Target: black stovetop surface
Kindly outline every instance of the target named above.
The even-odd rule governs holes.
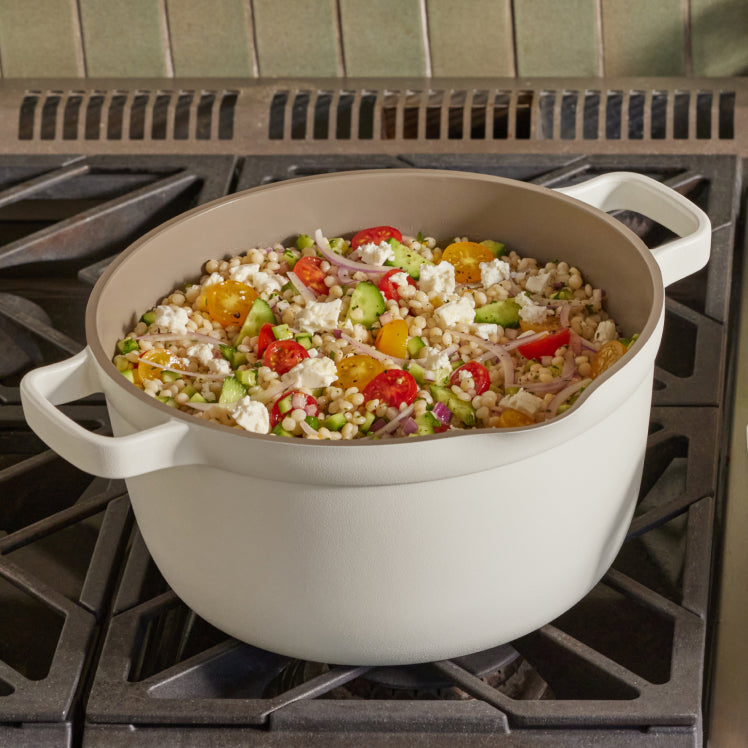
[[[731,391],[733,281],[740,183],[738,159],[725,156],[632,156],[622,157],[492,156],[117,157],[0,156],[0,379],[0,746],[218,745],[307,746],[364,745],[702,745],[707,700],[714,566],[719,560]],[[133,521],[124,483],[87,476],[48,451],[24,423],[18,390],[19,378],[30,368],[67,357],[84,346],[83,315],[90,288],[111,257],[146,230],[185,210],[231,192],[274,181],[334,170],[407,166],[472,170],[532,181],[545,186],[567,186],[603,172],[622,169],[648,173],[682,192],[708,212],[713,226],[713,256],[705,270],[668,288],[665,331],[657,364],[644,477],[637,510],[625,544],[609,572],[584,600],[552,623],[509,645],[471,657],[408,668],[355,668],[295,661],[236,642],[197,617],[169,589],[152,562]],[[108,432],[104,400],[96,396],[65,407],[70,416],[91,429]],[[639,215],[618,215],[652,247],[668,238],[668,231]]]

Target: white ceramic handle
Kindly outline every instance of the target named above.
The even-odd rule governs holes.
[[[580,200],[604,211],[627,210],[635,211],[658,222],[681,237],[653,249],[652,254],[660,267],[665,287],[703,268],[709,259],[711,243],[711,224],[706,214],[692,202],[674,190],[651,178],[640,174],[625,172],[614,172],[599,176],[581,184],[566,188],[558,188],[559,192]]]
[[[55,405],[72,401],[101,391],[95,362],[88,347],[72,358],[33,370],[24,376],[19,385],[24,414],[29,425],[44,442],[65,459],[85,472],[108,478],[126,478],[185,463],[184,459],[177,459],[178,447],[189,431],[188,425],[174,420],[147,430],[124,437],[111,437],[93,434],[62,413]]]

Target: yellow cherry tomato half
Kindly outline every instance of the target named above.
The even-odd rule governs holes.
[[[593,358],[591,365],[591,377],[595,378],[601,374],[622,358],[626,351],[626,347],[619,340],[612,340],[604,343]]]
[[[499,418],[500,423],[499,426],[505,428],[524,426],[533,424],[535,422],[533,418],[527,414],[514,409],[508,408],[502,412]]]
[[[162,370],[158,367],[149,365],[152,363],[167,367],[174,369],[184,370],[184,365],[179,357],[167,350],[154,348],[143,353],[140,357],[137,368],[135,370],[137,378],[143,383],[146,379],[161,378]]]
[[[480,263],[493,261],[494,257],[493,253],[485,246],[474,242],[458,242],[449,245],[442,254],[442,260],[451,263],[455,268],[455,278],[457,283],[472,283],[481,281]]]
[[[351,387],[356,387],[361,392],[369,382],[376,376],[384,371],[384,365],[378,360],[365,354],[355,354],[355,355],[342,359],[336,366],[338,374],[338,385],[344,389]]]
[[[243,283],[231,279],[223,282],[211,285],[206,292],[206,306],[211,317],[225,327],[233,325],[242,326],[258,294],[253,288]]]
[[[558,316],[547,317],[543,322],[535,322],[531,323],[521,319],[520,320],[519,324],[522,331],[531,331],[535,332],[550,331],[554,331],[560,329],[560,322]]]
[[[406,358],[407,354],[408,325],[406,321],[401,319],[397,319],[389,322],[382,326],[377,335],[375,345],[378,350],[387,355],[399,358]]]

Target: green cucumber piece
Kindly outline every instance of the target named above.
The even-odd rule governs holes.
[[[436,401],[448,404],[450,399],[454,394],[449,388],[436,384],[432,384],[429,389],[432,396]]]
[[[296,241],[296,247],[300,250],[315,246],[314,240],[311,236],[304,234],[300,234]]]
[[[272,331],[276,340],[282,340],[289,339],[293,338],[293,333],[287,324],[280,324],[272,327]]]
[[[300,333],[295,336],[295,341],[307,350],[312,349],[312,338],[310,334],[306,333]]]
[[[158,396],[156,399],[170,407],[176,407],[176,403],[174,398],[166,396]]]
[[[224,379],[218,402],[221,404],[228,404],[236,402],[245,396],[247,393],[246,387],[234,377],[232,376]]]
[[[418,428],[415,434],[417,436],[433,434],[436,426],[441,425],[437,418],[427,411],[415,417],[414,419]]]
[[[221,353],[224,358],[231,363],[237,350],[234,347],[222,344],[219,347]]]
[[[324,421],[324,425],[328,430],[335,431],[340,431],[347,422],[344,413],[336,413],[331,415]]]
[[[294,435],[283,428],[279,422],[271,431],[271,433],[278,436],[292,437]]]
[[[168,383],[172,383],[183,377],[180,373],[169,371],[163,370],[161,373],[161,378],[163,382]]]
[[[374,413],[367,411],[364,416],[365,420],[359,427],[362,433],[368,433],[372,425],[376,419],[376,417]]]
[[[262,324],[269,323],[275,325],[277,321],[268,303],[264,299],[256,298],[235,341],[238,345],[246,337],[254,337],[258,335]]]
[[[419,353],[426,345],[422,338],[418,336],[414,336],[409,339],[407,343],[407,352],[411,358],[418,358]]]
[[[148,325],[154,324],[156,318],[156,314],[155,310],[151,310],[146,312],[142,315],[141,320]]]
[[[247,363],[247,356],[245,352],[236,351],[233,356],[231,362],[232,368],[236,369],[240,366]]]
[[[120,372],[127,380],[134,384],[135,382],[134,370],[132,369],[127,369],[125,370]]]
[[[467,426],[474,426],[476,421],[475,410],[469,402],[461,400],[447,387],[436,385],[431,385],[430,390],[434,399],[447,405],[450,410],[455,415]]]
[[[435,264],[428,260],[418,253],[410,249],[393,238],[388,240],[395,256],[390,260],[386,261],[384,265],[400,268],[409,274],[414,280],[418,280],[420,276],[420,267],[425,264],[430,265]]]
[[[299,258],[298,254],[293,250],[287,247],[282,254],[282,259],[287,263],[288,267],[292,270]]]
[[[331,250],[336,253],[342,255],[346,253],[347,246],[345,240],[339,237],[329,239],[329,245]]]
[[[385,311],[386,307],[384,298],[376,285],[369,281],[364,281],[358,283],[353,292],[346,320],[363,325],[367,328],[371,328],[374,323],[378,320],[380,314]],[[363,312],[363,317],[358,320],[353,320],[350,313],[359,308]]]
[[[189,397],[189,402],[196,403],[206,403],[207,401],[199,392],[195,392]]]
[[[180,391],[185,394],[186,394],[188,398],[189,398],[197,392],[197,391],[193,385],[188,384]]]
[[[258,374],[256,369],[253,368],[247,369],[236,371],[234,376],[240,383],[246,387],[252,387],[257,385]]]
[[[128,337],[117,342],[117,348],[121,354],[125,355],[126,354],[133,351],[137,351],[139,349],[139,345],[137,341],[132,338]]]
[[[564,300],[570,300],[574,298],[573,292],[568,288],[564,287],[551,295],[551,299]]]
[[[411,361],[407,368],[408,371],[413,377],[419,386],[423,386],[425,383],[425,371],[422,366],[415,362]]]
[[[278,409],[280,414],[284,415],[293,409],[292,404],[292,395],[290,394],[282,398],[278,403]]]
[[[502,243],[491,240],[484,240],[479,243],[488,248],[496,258],[504,256],[507,252],[506,246]]]
[[[512,299],[498,300],[485,305],[476,309],[474,320],[477,323],[488,323],[497,324],[505,328],[515,328],[519,327],[519,314],[520,306]]]
[[[318,430],[320,424],[318,416],[307,416],[305,419],[306,423],[316,430]]]

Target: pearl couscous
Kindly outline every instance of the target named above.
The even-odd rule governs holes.
[[[581,270],[562,261],[540,264],[488,238],[478,242],[458,236],[442,250],[434,238],[404,236],[395,228],[384,226],[361,231],[350,240],[301,235],[294,246],[257,247],[223,260],[209,260],[200,279],[174,291],[149,310],[117,346],[114,364],[133,384],[163,403],[201,418],[257,433],[325,440],[422,436],[454,429],[526,426],[548,420],[566,410],[594,378],[624,355],[634,340],[624,339],[604,308],[604,293],[584,280]]]

